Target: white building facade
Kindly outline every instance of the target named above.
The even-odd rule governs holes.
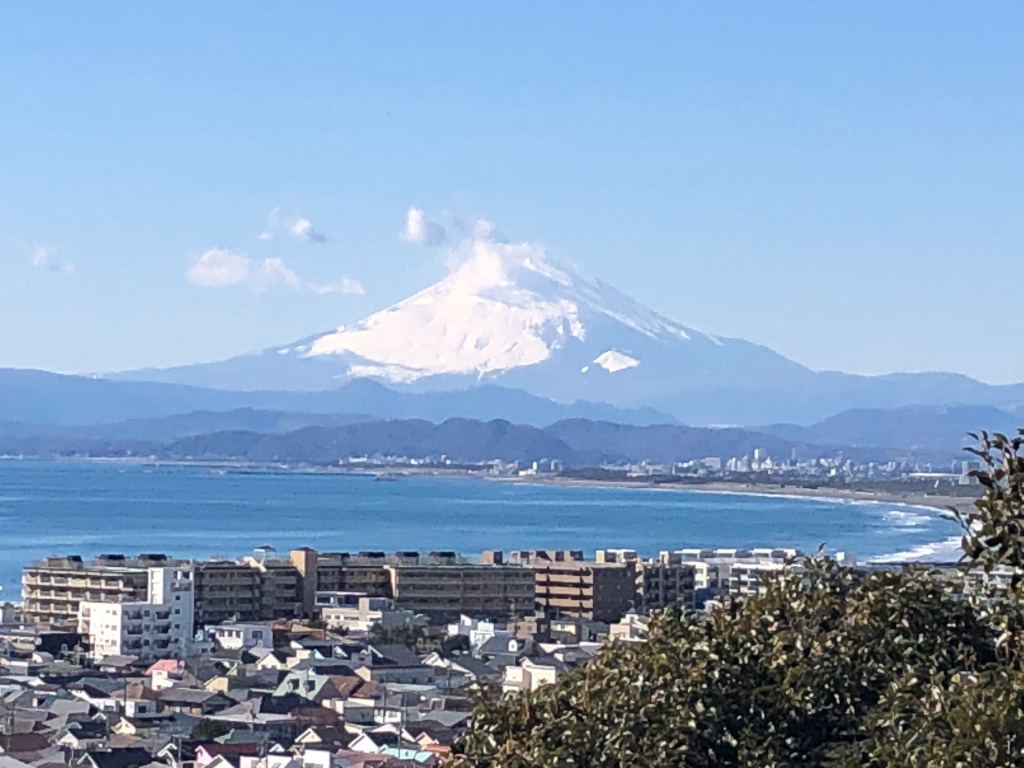
[[[146,661],[164,658],[184,658],[189,655],[193,631],[194,593],[194,573],[190,564],[164,567],[153,567],[148,570],[148,601],[113,603],[83,601],[79,608],[78,631],[89,638],[92,657],[98,661],[109,656],[130,655]]]
[[[226,650],[235,650],[261,648],[273,650],[273,633],[269,624],[251,623],[225,622],[217,625],[208,625],[205,629],[205,635],[220,648]]]

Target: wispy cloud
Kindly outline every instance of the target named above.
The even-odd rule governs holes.
[[[247,282],[252,278],[250,258],[226,249],[212,248],[200,254],[195,261],[186,271],[186,276],[189,282],[199,286],[212,288],[239,285]]]
[[[31,248],[31,261],[34,266],[51,272],[60,273],[71,275],[75,273],[75,265],[58,257],[56,248],[39,243],[34,243]]]
[[[217,288],[246,285],[255,293],[261,293],[278,286],[307,291],[320,295],[333,294],[364,294],[363,286],[356,280],[346,277],[336,282],[321,284],[303,280],[296,272],[285,264],[282,259],[274,257],[255,261],[244,254],[221,248],[211,248],[198,255],[186,271],[187,281],[205,288]]]
[[[260,293],[278,284],[284,285],[295,290],[302,289],[303,282],[294,271],[285,265],[280,258],[267,258],[262,263],[259,268],[254,271],[250,280],[253,290]]]
[[[340,281],[323,284],[318,284],[310,283],[307,287],[314,293],[320,295],[324,295],[336,293],[344,294],[361,295],[365,294],[364,288],[360,282],[347,277],[343,277]]]
[[[400,236],[405,242],[430,246],[440,246],[447,242],[448,234],[444,226],[437,222],[427,218],[423,210],[416,207],[410,207],[407,212],[405,226]]]
[[[282,216],[280,208],[275,208],[269,213],[267,228],[258,235],[258,239],[265,241],[271,241],[280,234],[285,234],[295,239],[312,244],[322,244],[327,242],[328,238],[315,227],[310,219],[301,216],[289,217]]]

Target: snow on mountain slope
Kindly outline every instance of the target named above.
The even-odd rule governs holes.
[[[338,329],[313,341],[305,355],[312,357],[350,354],[362,359],[349,367],[349,376],[367,376],[405,384],[425,377],[450,374],[483,376],[541,363],[574,341],[588,343],[593,321],[598,318],[617,323],[649,339],[688,341],[695,336],[720,344],[716,338],[690,330],[651,311],[607,285],[550,260],[537,244],[507,243],[478,238],[461,246],[456,267],[440,282],[391,307],[370,316],[357,325]],[[612,373],[642,364],[624,352],[605,349],[592,361]]]
[[[718,337],[694,330],[653,311],[609,285],[550,257],[541,244],[507,241],[495,236],[491,227],[480,227],[449,253],[449,274],[437,283],[356,323],[280,346],[218,362],[160,370],[145,370],[114,374],[114,378],[157,381],[236,390],[328,390],[359,378],[370,378],[392,386],[419,392],[464,389],[486,381],[560,402],[584,400],[631,407],[657,401],[674,414],[698,392],[725,391],[729,402],[749,400],[749,392],[785,388],[795,393],[813,377],[812,372],[765,347],[738,339]]]

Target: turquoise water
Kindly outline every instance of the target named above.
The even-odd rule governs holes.
[[[31,560],[53,554],[79,554],[161,552],[181,557],[238,556],[266,543],[282,550],[304,544],[323,551],[452,549],[471,555],[486,549],[631,547],[645,554],[686,547],[790,546],[812,551],[825,542],[830,551],[846,550],[861,558],[897,552],[932,554],[957,531],[955,524],[929,510],[901,505],[670,490],[514,484],[481,479],[418,477],[385,484],[363,476],[268,473],[262,474],[224,474],[205,467],[157,466],[110,462],[46,462],[5,460],[0,465],[0,596],[18,598],[20,568]]]

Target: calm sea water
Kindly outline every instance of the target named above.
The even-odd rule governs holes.
[[[2,460],[0,468],[0,597],[18,598],[20,569],[28,561],[53,554],[164,552],[178,557],[238,556],[267,543],[281,550],[305,544],[322,551],[453,549],[471,555],[486,549],[628,547],[645,554],[686,547],[793,546],[812,552],[823,542],[830,551],[850,551],[860,559],[896,552],[924,556],[943,552],[941,544],[956,534],[956,525],[933,511],[900,505],[670,490],[513,484],[479,479],[422,477],[381,484],[369,477],[319,474],[223,474],[209,468],[78,461],[52,462]]]

